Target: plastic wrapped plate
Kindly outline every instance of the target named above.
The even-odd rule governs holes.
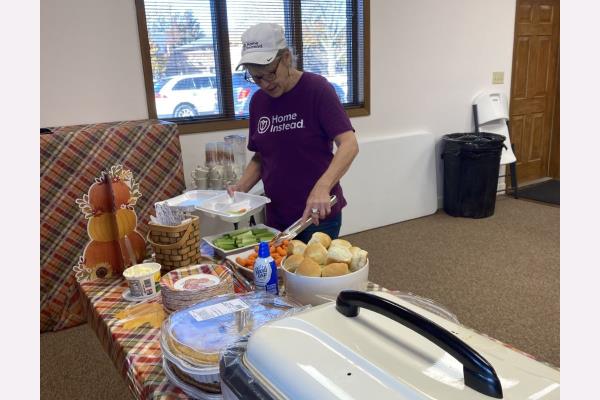
[[[230,294],[219,296],[174,313],[164,322],[161,332],[161,342],[171,355],[170,359],[174,361],[181,360],[201,369],[214,369],[218,372],[218,363],[221,352],[229,346],[269,321],[287,316],[304,309],[301,305],[288,299],[266,293],[253,292],[245,295]]]

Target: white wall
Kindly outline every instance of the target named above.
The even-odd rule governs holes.
[[[138,119],[148,118],[134,1],[112,0],[45,0],[40,2],[40,76],[41,86],[40,97],[41,127]]]
[[[371,116],[353,118],[352,122],[360,136],[367,137],[421,131],[433,132],[438,137],[448,133],[472,130],[470,102],[478,91],[490,87],[492,71],[505,71],[505,84],[493,86],[509,92],[510,82],[515,8],[515,0],[427,0],[395,1],[371,0]],[[41,2],[41,127],[50,126],[147,118],[146,104],[134,2],[119,0],[51,0]],[[205,159],[203,151],[205,142],[221,140],[228,132],[220,132],[181,135],[181,141],[186,182],[189,186],[191,170]],[[438,189],[441,195],[441,177],[438,160]]]

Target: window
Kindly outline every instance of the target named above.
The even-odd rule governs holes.
[[[208,77],[204,77],[202,78],[194,78],[194,83],[196,88],[200,89],[201,88],[213,88],[217,85],[214,84],[214,79]]]
[[[350,116],[369,115],[368,48],[368,0],[136,0],[141,45],[149,114],[151,118],[159,118],[177,122],[182,133],[207,131],[247,127],[248,108],[251,97],[260,87],[245,80],[243,72],[234,71],[241,56],[241,35],[248,27],[261,22],[275,22],[284,27],[288,44],[297,55],[297,69],[318,73],[329,80]]]
[[[188,90],[195,89],[194,83],[193,79],[189,78],[188,79],[184,79],[177,82],[173,88],[174,91],[183,90]]]

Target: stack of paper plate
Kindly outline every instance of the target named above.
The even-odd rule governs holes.
[[[216,264],[201,264],[199,265],[189,266],[176,269],[164,275],[160,280],[160,284],[163,303],[164,308],[169,312],[176,311],[220,295],[232,293],[234,292],[233,280],[230,272],[226,267]]]

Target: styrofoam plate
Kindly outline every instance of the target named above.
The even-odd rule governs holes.
[[[196,210],[196,207],[202,205],[205,201],[216,197],[225,194],[226,192],[222,190],[192,190],[184,193],[175,197],[165,200],[170,207],[174,207],[182,209],[185,211],[192,212]]]
[[[258,244],[254,244],[243,247],[230,250],[224,250],[217,247],[212,243],[214,240],[226,234],[231,233],[236,231],[234,230],[230,231],[208,236],[202,238],[208,245],[215,249],[216,253],[225,257],[232,254],[237,254],[252,248]],[[258,224],[247,228],[249,229],[260,228],[265,228],[277,235],[280,231],[274,228],[267,226],[263,224]],[[243,229],[247,229],[245,228],[241,228],[237,230]]]
[[[227,193],[226,193],[207,199],[194,208],[199,210],[212,217],[218,217],[228,222],[238,222],[244,218],[255,214],[261,211],[265,205],[272,201],[267,197],[240,192],[235,192],[232,200]]]

